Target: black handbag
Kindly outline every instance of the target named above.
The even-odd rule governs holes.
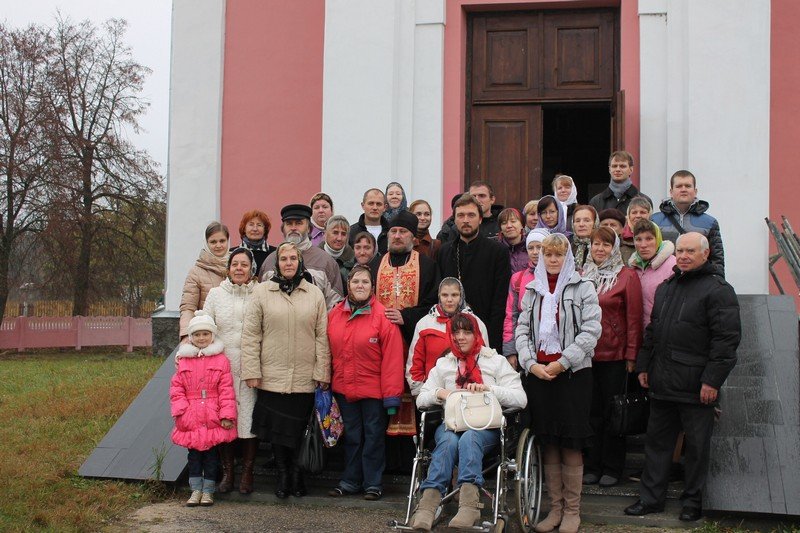
[[[316,410],[312,409],[308,424],[304,432],[298,457],[298,465],[306,471],[312,474],[318,474],[324,469],[324,445],[316,414]]]
[[[636,390],[629,391],[628,385],[629,377],[626,372],[623,393],[612,397],[612,410],[610,422],[610,429],[612,433],[623,436],[630,435],[636,435],[646,433],[649,416],[649,409],[650,405],[648,392],[640,387],[637,380]]]

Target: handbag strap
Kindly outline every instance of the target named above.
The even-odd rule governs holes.
[[[679,233],[681,235],[685,234],[686,230],[682,227],[675,217],[674,213],[670,213],[665,215],[667,216],[667,217],[671,223]]]
[[[470,429],[475,431],[479,431],[486,430],[491,424],[494,418],[490,416],[486,424],[482,427],[473,427],[469,422],[465,413],[464,412],[466,408],[467,401],[465,396],[461,396],[460,401],[460,408],[463,420],[465,425]],[[490,393],[483,393],[483,397],[486,398]],[[491,399],[488,404],[491,405]]]

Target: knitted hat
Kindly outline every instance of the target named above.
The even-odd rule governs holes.
[[[194,332],[201,331],[208,331],[212,333],[212,335],[216,335],[217,331],[217,327],[212,317],[203,310],[197,310],[194,317],[190,321],[188,327],[188,332],[191,336]]]
[[[401,227],[409,230],[412,234],[416,235],[419,221],[416,215],[405,210],[401,210],[389,221],[389,227]]]
[[[626,223],[625,216],[622,212],[614,208],[608,208],[610,209],[605,209],[600,212],[598,217],[600,222],[607,219],[611,219],[615,220],[620,223],[620,225],[624,227]]]
[[[550,233],[547,229],[543,228],[535,228],[529,232],[526,238],[526,247],[532,242],[537,242],[541,243]]]

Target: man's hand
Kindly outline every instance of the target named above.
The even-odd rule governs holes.
[[[403,325],[404,321],[402,316],[400,310],[394,309],[386,309],[385,314],[386,318],[392,323],[398,325]]]
[[[701,387],[700,394],[701,403],[706,404],[710,404],[716,401],[718,394],[718,389],[715,388],[703,383]]]
[[[636,366],[636,362],[634,361],[627,360],[626,363],[626,369],[628,373],[633,373],[635,370]]]
[[[648,376],[648,372],[643,372],[638,375],[638,377],[640,385],[644,388],[649,388]]]

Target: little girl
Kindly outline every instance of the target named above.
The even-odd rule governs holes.
[[[237,436],[236,424],[237,414],[236,402],[229,360],[223,353],[224,345],[215,339],[217,328],[212,318],[203,311],[196,311],[188,326],[189,342],[181,345],[177,354],[177,368],[170,385],[171,414],[175,420],[175,428],[172,433],[172,440],[175,444],[188,448],[189,483],[192,493],[185,505],[192,507],[199,505],[212,506],[219,461],[216,445],[235,440]]]

